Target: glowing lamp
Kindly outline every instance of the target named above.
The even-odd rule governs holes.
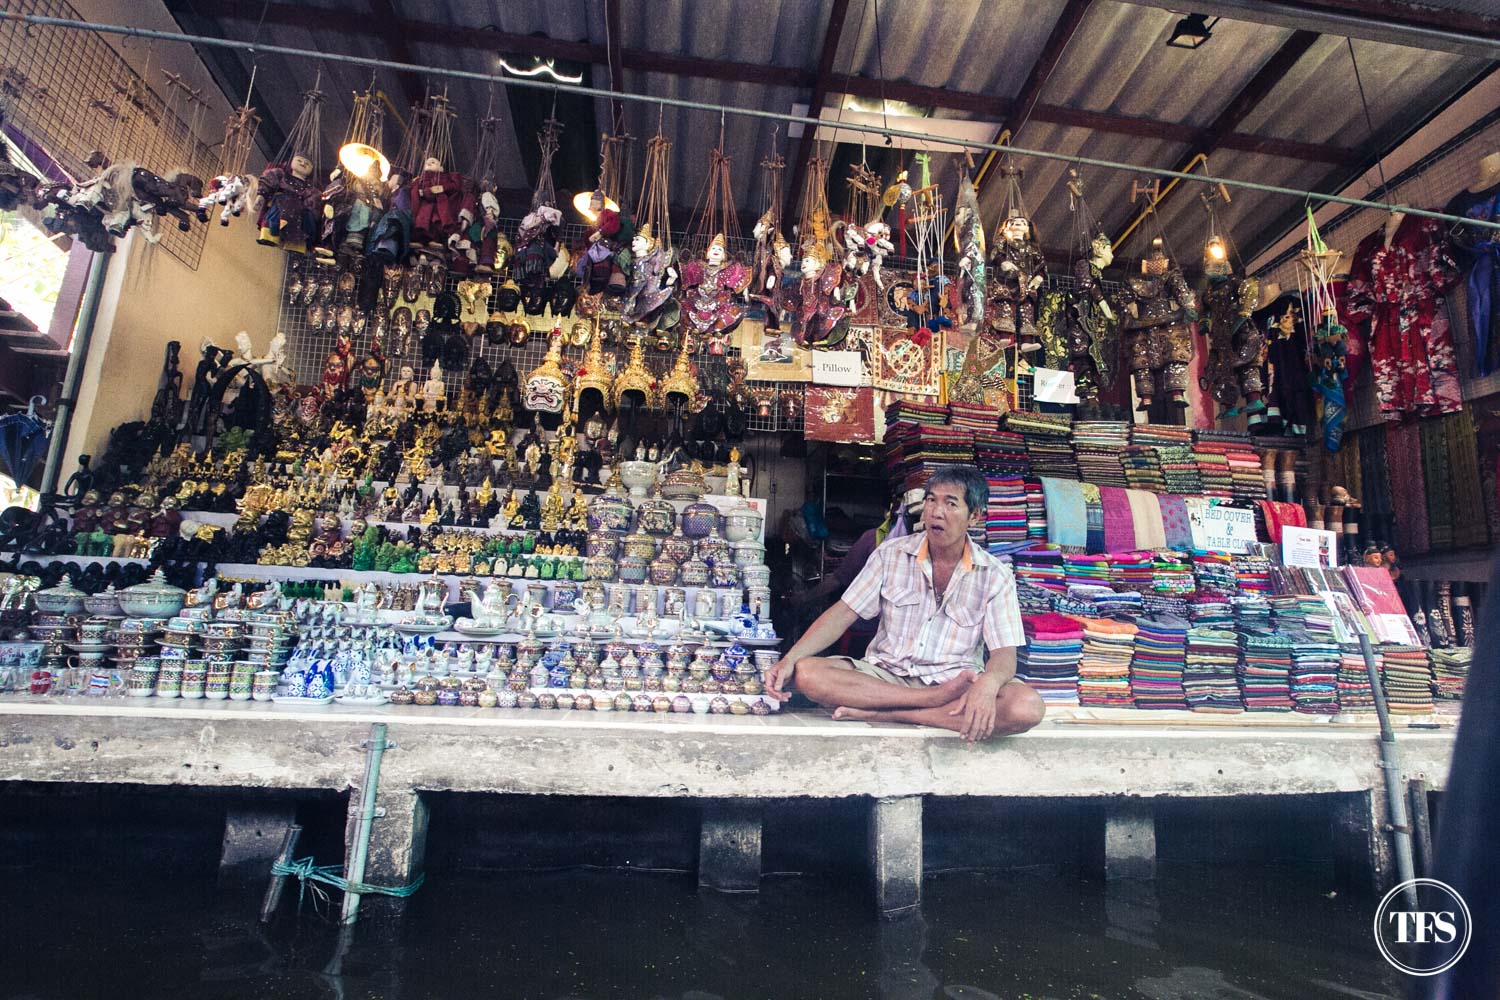
[[[373,146],[360,142],[350,142],[341,147],[339,153],[339,163],[353,175],[363,178],[368,177],[372,167],[379,165],[379,178],[383,181],[388,178],[390,171],[390,164],[386,156]]]
[[[601,190],[597,189],[591,192],[580,192],[574,196],[572,203],[576,211],[591,223],[596,222],[600,212],[604,210],[619,211],[619,205]]]

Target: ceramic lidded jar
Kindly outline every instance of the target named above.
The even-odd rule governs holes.
[[[638,530],[650,535],[662,537],[670,535],[676,526],[677,514],[675,506],[662,496],[661,488],[658,483],[650,498],[640,503],[637,509],[637,522]]]
[[[602,582],[613,581],[616,577],[616,563],[615,559],[602,555],[588,557],[585,561],[585,571],[589,580]]]
[[[693,539],[704,538],[717,528],[719,515],[717,509],[711,504],[700,501],[688,505],[683,511],[681,517],[681,528],[684,535]]]
[[[673,560],[664,553],[650,563],[648,569],[651,582],[659,586],[671,586],[677,584],[679,571],[677,562]]]
[[[658,550],[658,542],[656,538],[641,531],[637,531],[625,536],[622,546],[622,551],[624,555],[640,558],[647,562],[656,557]]]
[[[694,542],[685,535],[680,526],[668,537],[663,539],[661,543],[661,554],[680,566],[684,562],[693,556],[695,547]]]
[[[630,529],[633,512],[633,507],[615,480],[606,491],[588,504],[586,515],[589,531],[612,531],[625,532]]]
[[[740,567],[729,561],[720,561],[713,565],[710,572],[712,586],[719,588],[735,588],[741,586]]]
[[[640,556],[625,554],[618,561],[617,568],[618,578],[621,582],[631,584],[638,584],[646,581],[648,572],[648,561]]]
[[[613,559],[619,556],[621,549],[621,543],[625,536],[619,531],[590,531],[586,544],[586,553],[588,557],[603,556]]]
[[[750,504],[742,502],[740,505],[728,511],[724,516],[725,527],[724,534],[729,541],[738,542],[758,538],[763,520],[762,515]]]
[[[85,597],[83,601],[85,608],[91,615],[106,617],[119,617],[121,612],[116,589],[111,583],[104,591]]]
[[[696,547],[696,553],[698,557],[711,565],[732,561],[730,544],[724,540],[715,526],[708,536],[698,540]]]
[[[770,583],[770,569],[763,562],[741,565],[741,572],[746,588],[768,588]]]
[[[709,565],[701,559],[694,557],[683,562],[680,567],[680,582],[687,587],[707,587],[710,577]]]
[[[33,592],[32,598],[35,609],[40,612],[62,614],[78,614],[84,612],[87,595],[73,585],[69,574],[64,574],[57,586]],[[175,610],[166,615],[153,617],[169,617]]]
[[[745,540],[732,544],[733,562],[740,567],[748,567],[753,565],[764,564],[765,548],[761,543],[753,540]]]
[[[148,581],[119,591],[118,598],[122,610],[128,617],[167,618],[177,614],[186,602],[186,590],[168,584],[162,572],[159,568]]]

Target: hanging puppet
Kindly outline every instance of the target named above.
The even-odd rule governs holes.
[[[1181,271],[1166,254],[1163,237],[1153,238],[1150,251],[1142,261],[1140,273],[1128,277],[1119,297],[1119,307],[1126,313],[1121,317],[1130,368],[1139,400],[1137,411],[1146,412],[1158,395],[1165,394],[1173,408],[1186,409],[1188,405],[1189,368],[1193,355],[1192,325],[1197,319],[1198,302]]]
[[[986,316],[990,329],[1003,338],[1017,342],[1022,353],[1040,350],[1041,344],[1036,326],[1038,295],[1046,280],[1045,258],[1034,238],[1028,213],[1021,198],[1019,183],[1021,173],[1016,167],[1002,167],[1007,184],[1004,212],[988,264],[988,305]]]

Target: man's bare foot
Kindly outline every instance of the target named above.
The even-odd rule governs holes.
[[[964,670],[957,676],[943,683],[921,689],[921,700],[914,702],[913,707],[935,707],[948,704],[960,697],[977,678],[979,674],[972,670]]]
[[[879,711],[844,707],[836,707],[832,714],[833,721],[875,721],[881,713]]]

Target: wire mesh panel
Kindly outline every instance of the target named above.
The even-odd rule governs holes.
[[[89,178],[97,172],[85,162],[96,149],[133,161],[160,176],[181,168],[205,180],[215,174],[215,158],[154,88],[161,80],[142,79],[96,32],[28,25],[8,19],[0,22],[0,85],[7,122],[75,181]],[[192,269],[197,269],[205,239],[205,227],[195,223],[184,233],[170,218],[156,221],[161,247]],[[14,13],[78,19],[80,13],[63,0],[6,0],[5,7]]]

